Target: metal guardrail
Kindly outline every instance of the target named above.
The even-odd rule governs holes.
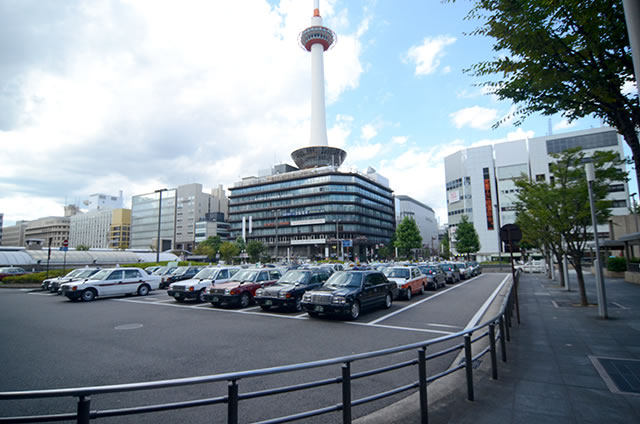
[[[427,384],[465,368],[468,400],[474,401],[473,371],[474,365],[484,355],[489,354],[491,361],[491,379],[498,379],[497,357],[498,353],[497,343],[500,342],[500,355],[503,362],[507,362],[506,341],[510,341],[510,330],[514,308],[518,310],[517,289],[520,272],[516,270],[513,282],[502,304],[498,314],[485,322],[467,330],[426,341],[365,353],[290,365],[253,370],[196,377],[135,383],[75,388],[6,392],[0,392],[0,401],[51,398],[74,397],[78,398],[76,413],[12,417],[0,417],[0,422],[23,423],[48,422],[75,420],[79,423],[88,423],[93,419],[164,411],[210,405],[227,404],[227,423],[237,424],[240,401],[336,384],[341,386],[342,403],[259,422],[262,424],[274,424],[295,421],[332,412],[342,411],[342,423],[352,423],[352,407],[371,402],[414,389],[419,388],[421,423],[428,423]],[[228,383],[227,396],[108,410],[90,410],[92,396],[110,393],[119,393],[204,384],[224,381]],[[239,380],[330,366],[340,364],[341,376],[298,384],[243,393],[239,392]],[[352,399],[351,381],[418,365],[417,381],[358,399]],[[351,364],[358,361],[407,351],[417,349],[417,358],[387,366],[356,373],[351,373]],[[427,361],[456,351],[464,351],[464,360],[444,371],[427,377],[426,367]],[[427,349],[433,345],[461,338],[462,342],[443,350],[427,355]],[[473,357],[472,345],[488,336],[489,345]],[[482,333],[474,337],[474,333],[485,329]]]

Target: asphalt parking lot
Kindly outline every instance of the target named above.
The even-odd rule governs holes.
[[[410,301],[396,300],[391,308],[363,313],[357,322],[348,322],[333,318],[311,319],[305,313],[283,312],[263,312],[256,306],[243,309],[219,309],[206,304],[178,303],[161,290],[147,296],[98,299],[92,302],[71,302],[59,296],[46,293],[15,290],[0,290],[1,341],[0,358],[3,368],[0,391],[91,386],[187,377],[284,365],[382,349],[434,338],[459,331],[480,318],[478,312],[505,279],[507,274],[484,274],[473,279],[416,297]],[[339,388],[331,387],[240,402],[240,422],[252,422],[341,402]],[[104,409],[218,396],[226,393],[226,384],[217,384],[102,396],[92,399],[92,409]],[[226,422],[226,407],[222,405],[144,415],[130,418],[104,419],[99,422]],[[241,392],[339,376],[339,366],[239,381]],[[75,399],[0,402],[0,416],[69,412],[75,409]],[[417,371],[413,367],[353,382],[353,399],[415,381]],[[413,353],[408,352],[354,364],[354,372],[413,358]],[[398,395],[383,401],[354,408],[354,417],[366,414],[406,395]],[[446,369],[455,356],[449,355],[428,363],[430,375]],[[327,415],[307,422],[336,422],[337,415]]]

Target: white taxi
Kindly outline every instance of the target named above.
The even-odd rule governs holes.
[[[121,295],[137,294],[141,296],[145,296],[152,290],[158,289],[160,282],[160,276],[150,275],[140,268],[120,267],[103,269],[85,280],[62,284],[60,288],[61,294],[72,300],[90,301],[97,297]]]

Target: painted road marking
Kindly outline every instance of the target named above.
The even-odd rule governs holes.
[[[469,322],[465,328],[467,330],[476,326],[486,311],[490,306],[493,301],[498,294],[511,276],[512,275],[507,275],[500,284],[489,297],[482,306],[476,313]]]
[[[435,294],[417,302],[410,304],[405,307],[393,312],[383,316],[375,320],[368,323],[369,324],[374,325],[382,321],[401,313],[405,311],[435,298],[452,290],[456,289],[465,285],[484,275],[480,275],[473,278],[463,283],[460,283],[450,288]]]

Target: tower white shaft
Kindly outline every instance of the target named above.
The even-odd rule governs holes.
[[[322,44],[316,43],[311,46],[312,66],[312,74],[311,113],[310,146],[328,146],[328,141],[326,125],[325,99],[324,76],[324,70],[323,57],[324,49]]]

